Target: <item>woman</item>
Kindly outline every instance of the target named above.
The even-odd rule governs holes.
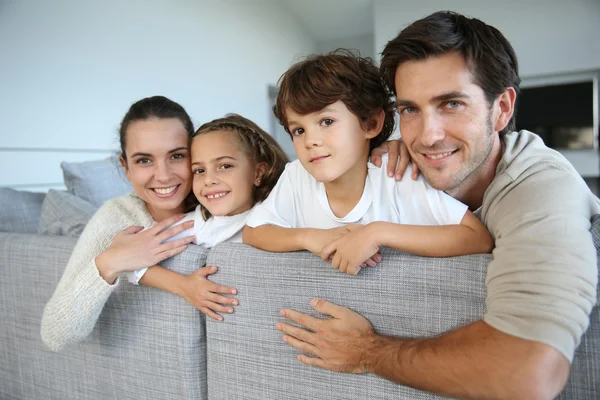
[[[156,264],[183,251],[195,236],[188,236],[170,241],[168,239],[192,227],[193,221],[174,225],[183,218],[185,212],[193,210],[197,202],[191,193],[192,180],[189,151],[189,141],[194,131],[190,117],[180,105],[162,96],[143,99],[133,104],[123,119],[119,132],[122,163],[134,190],[132,194],[107,201],[91,219],[80,237],[54,294],[44,310],[41,328],[42,339],[50,349],[58,351],[68,344],[80,341],[91,332],[108,298],[118,284],[120,273],[151,267],[140,283],[173,292],[196,306],[199,289],[220,293],[236,294],[234,289],[214,284],[205,278],[217,270],[213,267],[203,267],[190,276],[181,276]],[[237,300],[220,296],[224,304],[235,305]]]

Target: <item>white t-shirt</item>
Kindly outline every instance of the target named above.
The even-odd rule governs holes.
[[[376,221],[415,225],[446,225],[459,224],[467,211],[467,206],[443,192],[432,188],[421,176],[416,182],[409,178],[411,173],[410,169],[405,173],[406,178],[399,182],[387,176],[387,155],[384,155],[381,169],[368,162],[368,172],[362,197],[356,206],[345,217],[336,217],[330,208],[324,184],[315,180],[304,168],[298,160],[288,163],[279,180],[267,199],[253,209],[246,223],[252,228],[268,224],[289,228],[314,228],[327,229],[352,224],[366,224]]]
[[[195,235],[195,240],[192,242],[197,245],[202,245],[208,248],[213,247],[223,242],[242,242],[242,230],[246,224],[246,220],[250,213],[250,210],[233,216],[213,216],[205,221],[202,215],[200,205],[195,210],[186,214],[184,218],[172,226],[175,226],[191,220],[195,220],[194,227],[186,230],[166,240],[168,242],[189,236]],[[126,273],[127,280],[133,284],[137,284],[148,268],[147,268]]]

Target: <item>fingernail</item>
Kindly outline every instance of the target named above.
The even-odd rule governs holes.
[[[285,343],[287,343],[288,342],[288,338],[285,336],[282,338]]]
[[[285,310],[281,309],[280,311],[280,315],[285,316]]]
[[[282,329],[281,324],[277,323],[276,325],[276,329],[279,330],[281,330]]]
[[[233,313],[233,308],[232,310],[231,308],[226,311],[229,313]]]
[[[393,175],[393,173],[392,172],[388,172],[388,177],[392,177]]]
[[[311,306],[315,307],[318,304],[319,300],[320,299],[312,299],[310,303],[311,305]]]
[[[234,300],[233,303],[234,305],[238,305],[238,301],[236,300]]]
[[[232,289],[234,290],[231,290],[231,294],[235,294],[233,295],[237,294],[237,290],[236,289]]]

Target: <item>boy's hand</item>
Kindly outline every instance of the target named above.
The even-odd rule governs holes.
[[[323,248],[336,240],[346,234],[349,230],[345,226],[343,227],[334,228],[328,229],[314,229],[306,239],[306,249],[316,255],[322,258],[326,261],[328,261],[328,258],[323,258],[322,253]]]
[[[381,257],[378,253],[379,247],[375,240],[372,225],[346,225],[347,233],[342,236],[323,248],[322,253],[322,258],[326,260],[331,258],[332,267],[351,275],[355,275],[359,272],[362,265],[366,264],[374,267],[374,263],[381,261]]]
[[[217,270],[217,266],[206,266],[199,269],[190,275],[185,277],[184,283],[180,289],[178,294],[197,309],[213,319],[221,321],[224,318],[216,312],[227,313],[233,313],[233,306],[239,305],[237,299],[221,295],[223,294],[237,295],[236,289],[214,283],[207,279],[208,275],[214,274]]]

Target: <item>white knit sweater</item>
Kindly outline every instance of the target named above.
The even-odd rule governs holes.
[[[133,193],[128,195],[107,201],[95,214],[86,226],[75,247],[60,281],[43,314],[41,326],[41,337],[45,344],[54,351],[58,351],[68,344],[81,341],[91,332],[108,298],[120,281],[110,286],[100,275],[94,259],[109,247],[116,234],[127,227],[135,225],[148,228],[156,223],[149,213],[144,202]]]

